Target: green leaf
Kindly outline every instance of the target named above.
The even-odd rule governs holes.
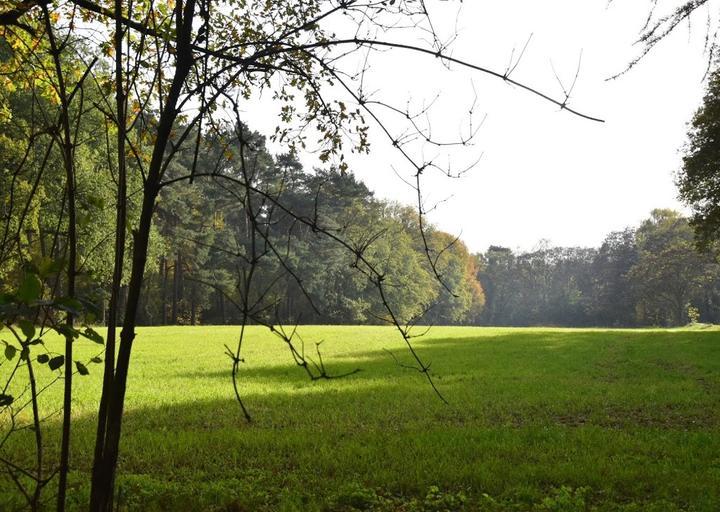
[[[80,375],[89,375],[89,372],[86,366],[82,363],[78,361],[75,361],[75,363],[77,370]]]
[[[103,362],[101,361],[103,361],[101,357],[95,356],[97,357],[93,357],[90,361],[93,363],[98,364]]]
[[[38,274],[42,277],[46,277],[50,275],[58,272],[62,269],[63,261],[58,259],[59,260],[54,260],[48,257],[43,257],[38,265]]]
[[[91,323],[95,321],[96,317],[100,314],[100,309],[97,304],[92,301],[85,298],[79,298],[82,305],[82,310],[84,314],[85,320],[85,324]]]
[[[46,354],[41,354],[37,356],[37,359],[38,363],[42,364],[46,364],[49,360],[49,356]]]
[[[35,334],[35,327],[31,321],[23,319],[18,321],[18,325],[28,341],[33,338]]]
[[[6,394],[0,393],[0,407],[4,407],[8,406],[12,404],[14,400],[14,397],[10,395]]]
[[[88,205],[89,205],[101,210],[104,209],[105,205],[105,201],[104,200],[101,196],[89,195],[87,198]]]
[[[63,355],[59,355],[49,360],[48,366],[49,366],[51,370],[55,370],[59,368],[63,365],[65,361],[65,357]]]
[[[76,316],[80,315],[83,309],[82,303],[78,300],[73,298],[65,297],[60,297],[55,302],[55,306],[56,308],[70,313]]]
[[[65,337],[70,337],[74,339],[78,337],[78,333],[77,329],[72,328],[65,324],[60,324],[52,327],[57,333]]]
[[[90,327],[86,326],[84,330],[80,334],[84,337],[98,344],[102,345],[104,344],[104,340],[102,336]]]
[[[42,291],[42,286],[40,281],[36,275],[31,273],[26,273],[22,283],[17,292],[17,298],[25,303],[29,303],[40,298]]]
[[[87,213],[78,215],[76,220],[78,228],[84,228],[88,226],[92,218],[92,216],[89,212]]]
[[[23,347],[20,353],[20,356],[21,360],[26,361],[28,360],[30,352],[29,347],[25,346],[26,347]]]
[[[5,347],[4,354],[7,360],[13,360],[17,352],[17,348],[9,344]]]

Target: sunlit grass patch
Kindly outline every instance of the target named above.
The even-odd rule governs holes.
[[[359,367],[363,371],[340,380],[310,381],[301,369],[294,366],[286,347],[263,329],[252,327],[244,346],[245,362],[240,371],[241,392],[254,420],[247,425],[233,397],[229,362],[222,348],[237,338],[237,327],[140,328],[131,366],[121,453],[119,486],[124,510],[591,510],[717,510],[720,505],[720,333],[716,330],[613,330],[436,328],[415,343],[420,355],[431,363],[436,382],[450,405],[441,403],[419,373],[397,365],[412,362],[399,337],[389,327],[311,326],[300,328],[310,350],[320,339],[328,371],[340,374]],[[90,376],[76,378],[75,422],[72,453],[74,502],[80,510],[87,490],[101,368],[95,365]],[[29,438],[20,435],[10,444],[10,456],[30,459]],[[9,503],[14,493],[10,482],[3,479],[0,502]],[[46,407],[58,403],[61,391],[57,385],[42,400]],[[90,354],[95,348],[78,341],[77,350]]]

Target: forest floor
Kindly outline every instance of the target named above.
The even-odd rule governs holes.
[[[323,340],[321,349],[329,374],[340,374],[359,368],[361,372],[341,379],[310,381],[302,369],[295,366],[285,344],[261,328],[251,327],[243,349],[244,362],[239,373],[240,390],[254,422],[245,422],[231,388],[230,359],[222,352],[238,338],[237,326],[140,328],[135,343],[126,406],[119,473],[120,510],[225,511],[475,511],[720,511],[720,329],[640,330],[436,327],[415,342],[419,355],[431,364],[437,386],[450,405],[439,400],[421,373],[399,366],[413,362],[397,333],[387,327],[317,326],[300,327],[308,355],[315,355],[315,341]],[[101,365],[90,365],[90,376],[76,376],[70,501],[72,510],[86,508]],[[14,435],[4,454],[16,460],[31,456],[30,431]],[[19,496],[4,472],[0,478],[0,510],[8,510]],[[44,396],[45,411],[60,404],[61,386],[57,384]],[[99,347],[86,340],[76,342],[76,350],[89,359]],[[48,443],[57,440],[59,415],[48,420]]]

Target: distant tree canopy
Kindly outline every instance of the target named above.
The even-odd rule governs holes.
[[[655,210],[640,226],[609,234],[599,248],[552,247],[545,243],[530,252],[520,253],[494,245],[482,254],[472,255],[461,241],[431,226],[427,231],[429,245],[441,254],[437,264],[444,280],[438,281],[424,262],[424,244],[419,238],[417,211],[379,199],[351,174],[333,168],[306,170],[292,154],[270,155],[263,137],[244,128],[253,148],[250,155],[263,182],[282,181],[284,202],[298,214],[314,215],[361,246],[374,236],[367,255],[388,274],[388,300],[404,319],[422,315],[422,324],[614,326],[679,325],[688,322],[688,307],[697,308],[703,321],[720,323],[720,270],[712,256],[695,251],[691,226],[701,222],[696,215],[690,222],[671,210]],[[232,324],[241,321],[237,306],[238,254],[242,254],[251,229],[231,190],[200,179],[191,187],[167,187],[161,192],[151,238],[148,265],[138,317],[141,324]],[[287,322],[318,323],[377,323],[383,312],[375,291],[362,274],[353,271],[353,256],[306,226],[291,225],[291,219],[278,219],[268,231],[276,246],[285,248],[294,276],[283,271],[277,262],[258,267],[259,290],[274,283],[268,302],[276,305],[267,315]],[[47,199],[64,195],[61,177],[34,184],[33,175],[11,173],[19,159],[42,159],[42,152],[18,153],[25,126],[32,122],[31,102],[20,89],[0,92],[11,117],[0,120],[0,140],[6,149],[0,161],[5,170],[0,177],[0,191],[13,190],[14,194],[3,194],[4,238],[19,237],[17,251],[1,254],[0,283],[12,283],[23,272],[22,261],[43,262],[63,249],[53,246],[53,235],[64,214],[64,203]],[[77,181],[80,272],[78,278],[79,295],[94,298],[102,315],[107,306],[113,256],[104,249],[113,230],[113,178],[98,179],[107,140],[92,129],[92,123],[105,121],[86,117],[77,129],[85,134],[78,154]],[[685,158],[684,194],[697,193],[703,189],[690,187],[696,176],[709,188],[714,182],[714,128],[720,138],[720,117],[709,112],[720,107],[714,95],[695,117],[695,142],[706,141]],[[231,157],[225,165],[232,167],[234,147],[219,139],[207,138],[197,172],[210,169],[220,157]],[[179,153],[168,170],[169,179],[186,173],[193,164],[193,152]],[[61,174],[60,158],[53,152],[46,175]],[[140,207],[131,193],[128,206],[134,218]],[[720,80],[714,75],[711,90],[713,95],[720,91]],[[130,190],[140,188],[138,175],[131,175]]]
[[[479,278],[485,291],[486,305],[480,318],[482,324],[497,325],[628,326],[670,326],[686,324],[696,312],[702,322],[720,323],[720,268],[714,255],[697,252],[693,242],[693,233],[688,220],[672,210],[655,210],[639,227],[609,234],[599,249],[550,247],[543,245],[531,252],[515,253],[508,248],[492,247],[479,257]]]
[[[520,253],[493,245],[484,254],[472,255],[460,240],[431,226],[426,230],[429,246],[439,253],[438,266],[443,281],[436,280],[425,263],[424,243],[420,240],[416,210],[380,200],[351,174],[333,168],[306,170],[292,154],[270,155],[263,137],[243,127],[252,148],[246,158],[252,160],[262,183],[282,183],[284,201],[295,213],[317,218],[358,245],[370,245],[366,255],[388,275],[388,300],[404,319],[422,315],[422,324],[445,324],[609,326],[678,325],[688,322],[688,307],[698,308],[702,321],[720,322],[720,273],[713,257],[695,252],[691,224],[674,211],[656,210],[637,228],[611,233],[598,249],[541,246],[532,252]],[[149,261],[137,320],[143,324],[238,324],[238,254],[243,254],[252,229],[232,190],[200,179],[192,187],[175,186],[162,189],[150,238]],[[272,289],[267,319],[307,323],[378,323],[383,312],[376,291],[362,274],[353,271],[353,255],[307,227],[281,218],[271,223],[269,235],[294,273],[284,272],[278,261],[258,266],[258,289]],[[25,126],[33,123],[32,101],[22,89],[0,91],[8,117],[0,120],[0,140],[5,148],[0,162],[5,170],[0,177],[2,197],[3,239],[17,238],[16,250],[0,254],[0,283],[13,283],[23,272],[22,261],[41,263],[64,251],[53,245],[54,234],[65,213],[63,203],[47,199],[64,196],[60,156],[50,152],[46,178],[36,183],[33,173],[12,173],[20,159],[45,159],[43,152],[19,153]],[[113,231],[115,184],[111,175],[100,174],[108,140],[92,126],[105,121],[86,115],[78,126],[84,144],[78,150],[77,178],[79,246],[78,294],[95,300],[103,324],[111,279],[112,256],[106,249]],[[720,122],[710,109],[720,109],[714,95],[695,117],[697,150],[685,157],[685,195],[706,189],[690,187],[696,176],[709,188],[714,182],[714,134]],[[196,172],[210,171],[222,157],[229,173],[239,149],[217,137],[206,138]],[[193,152],[179,152],[168,171],[168,179],[186,174],[193,165]],[[135,195],[129,194],[130,218],[136,218],[140,207]],[[130,174],[129,190],[141,187],[138,174]],[[720,91],[719,79],[714,75],[711,88],[713,95]],[[93,101],[94,88],[88,88],[86,101]],[[698,226],[697,215],[690,222]]]
[[[305,171],[291,154],[273,156],[267,153],[262,136],[253,133],[255,159],[265,180],[284,180],[283,198],[294,212],[315,216],[358,244],[370,243],[367,256],[388,276],[388,300],[403,319],[425,314],[426,321],[437,323],[470,323],[477,320],[484,304],[483,292],[476,278],[475,260],[462,243],[449,235],[430,227],[426,235],[438,250],[450,246],[438,259],[438,269],[452,294],[446,290],[424,263],[423,244],[418,235],[416,210],[376,199],[368,189],[352,175],[333,168]],[[148,324],[240,323],[240,312],[231,302],[240,300],[234,292],[237,285],[237,256],[249,238],[247,221],[230,192],[208,182],[198,181],[194,187],[168,187],[160,195],[156,220],[158,249],[148,270],[139,321]],[[305,226],[292,226],[290,219],[280,219],[270,227],[269,236],[277,247],[286,250],[285,259],[292,267],[294,276],[286,273],[276,265],[260,266],[255,277],[261,283],[275,282],[267,302],[276,305],[267,318],[278,318],[284,322],[321,323],[376,323],[383,313],[375,290],[363,275],[353,271],[353,255]],[[182,155],[176,165],[183,167]]]
[[[245,158],[252,161],[260,183],[282,185],[284,202],[295,213],[317,218],[360,245],[369,244],[368,257],[387,273],[388,299],[403,319],[425,314],[426,321],[440,324],[476,322],[484,304],[483,292],[476,278],[475,260],[461,242],[429,225],[425,232],[431,246],[441,253],[437,265],[451,294],[426,266],[423,242],[419,239],[418,216],[415,210],[379,200],[351,174],[334,168],[305,170],[292,154],[270,155],[263,137],[243,127],[250,144]],[[149,260],[138,317],[141,324],[240,323],[240,312],[237,306],[238,260],[250,238],[251,226],[232,189],[199,179],[193,186],[168,186],[160,193],[150,239]],[[284,259],[292,268],[294,276],[279,268],[279,263],[259,265],[257,278],[260,291],[273,283],[267,318],[285,322],[320,323],[374,323],[383,313],[376,291],[362,274],[354,271],[352,254],[305,226],[286,218],[273,221],[268,232],[276,247],[285,250]],[[3,170],[0,179],[5,240],[19,236],[18,251],[0,254],[0,288],[9,287],[23,274],[23,261],[41,262],[62,253],[62,248],[52,247],[53,235],[64,214],[64,203],[48,199],[63,196],[60,156],[52,153],[45,177],[59,176],[36,182],[32,173],[13,173],[21,158],[43,159],[42,152],[21,153],[24,126],[32,125],[34,113],[26,90],[5,89],[0,94],[10,117],[0,120],[0,141],[6,149],[0,159]],[[78,293],[95,301],[104,324],[113,263],[111,252],[106,250],[113,232],[115,182],[112,175],[97,172],[106,165],[105,149],[110,142],[94,126],[105,121],[97,110],[97,117],[85,116],[78,126],[84,144],[77,151],[78,228],[80,233]],[[240,173],[237,145],[228,145],[227,138],[206,137],[196,173],[213,172],[217,159],[228,157],[225,171]],[[187,174],[194,163],[193,151],[179,152],[168,169],[168,179]],[[136,196],[130,193],[128,204],[132,218],[136,218],[139,208]],[[132,191],[141,187],[139,174],[131,174],[128,188]],[[94,101],[92,88],[88,88],[86,101]]]
[[[691,223],[695,229],[701,246],[705,247],[720,238],[720,70],[716,70],[710,77],[703,103],[693,117],[688,134],[688,142],[684,150],[683,165],[677,176],[677,182],[681,197],[692,209]]]

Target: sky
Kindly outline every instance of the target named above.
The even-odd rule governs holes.
[[[470,0],[460,3],[449,1],[427,3],[439,32],[450,34],[457,27],[459,36],[452,46],[453,56],[503,72],[514,49],[516,56],[531,35],[530,42],[512,77],[562,100],[564,94],[555,75],[569,88],[580,64],[579,73],[569,104],[584,113],[604,119],[604,123],[589,122],[493,77],[452,67],[447,70],[435,60],[396,51],[373,57],[366,85],[385,100],[419,109],[437,97],[427,117],[434,136],[450,141],[469,131],[469,107],[474,104],[474,127],[484,118],[471,147],[439,153],[431,147],[413,148],[424,158],[436,157],[458,169],[481,160],[460,179],[428,174],[423,187],[427,207],[440,202],[427,216],[439,228],[460,236],[471,251],[484,251],[491,244],[529,251],[542,239],[562,246],[598,246],[608,232],[639,224],[653,208],[667,207],[684,210],[678,199],[673,176],[681,164],[681,149],[686,140],[687,124],[702,100],[707,56],[703,55],[704,26],[681,27],[636,67],[614,81],[606,79],[623,70],[640,49],[633,44],[648,12],[649,1],[617,0],[609,5],[606,0],[555,0],[551,2],[508,0],[497,2]],[[368,156],[350,156],[350,169],[381,198],[414,205],[415,193],[397,175],[409,177],[412,172],[376,127],[371,126],[371,152]],[[272,117],[252,116],[250,126],[270,134]],[[388,117],[388,125],[398,133],[403,127]],[[305,157],[304,165],[313,165],[312,157]]]

